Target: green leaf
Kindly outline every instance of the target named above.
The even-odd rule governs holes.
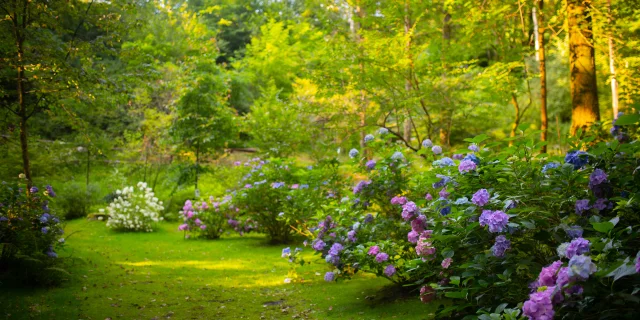
[[[445,295],[447,297],[455,299],[464,299],[467,297],[468,291],[468,290],[464,289],[466,290],[451,292],[446,292]]]
[[[481,134],[473,138],[472,141],[473,142],[477,144],[478,144],[490,138],[489,136],[485,134]]]
[[[607,233],[614,228],[614,224],[610,222],[592,222],[591,224],[596,231],[603,233]]]
[[[458,276],[452,276],[451,278],[450,276],[451,284],[455,285],[459,285],[460,283],[460,277]]]
[[[633,125],[639,122],[640,122],[640,114],[633,114],[629,115],[625,115],[618,117],[616,121],[615,120],[615,125]]]

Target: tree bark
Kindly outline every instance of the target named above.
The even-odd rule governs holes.
[[[407,78],[405,81],[405,89],[407,93],[407,97],[410,98],[411,94],[411,81],[413,70],[413,66],[411,54],[411,37],[410,33],[411,29],[411,21],[409,5],[408,0],[405,0],[404,7],[405,14],[404,19],[404,29],[406,41],[405,49],[410,62]],[[412,124],[410,119],[405,119],[403,129],[403,137],[406,142],[410,143],[411,138],[411,134]],[[409,113],[411,112],[409,104],[404,108],[406,108],[407,114],[407,118],[409,118]]]
[[[543,9],[544,1],[540,0],[538,3],[539,14],[536,20],[535,7],[534,10],[534,24],[536,25],[537,33],[537,45],[538,51],[537,56],[539,60],[540,74],[540,105],[541,127],[541,141],[547,141],[548,124],[547,107],[547,78],[546,71],[545,48],[545,44],[544,33],[545,29],[543,24],[544,22]],[[541,147],[541,153],[547,153],[547,145]]]
[[[447,70],[444,52],[446,52],[451,35],[451,24],[450,26],[451,15],[446,11],[443,20],[443,27],[442,31],[443,39],[442,57],[443,67],[443,81],[446,80],[446,70]],[[453,115],[451,115],[446,108],[441,111],[441,124],[439,134],[439,138],[441,146],[449,146],[449,137],[450,133],[449,130],[451,121],[452,120],[448,118]]]
[[[572,119],[571,134],[575,135],[578,129],[588,129],[589,125],[600,120],[599,106],[597,90],[595,58],[595,51],[592,44],[593,40],[591,12],[591,1],[587,0],[567,0],[568,25],[569,29],[570,83],[570,88],[572,100]]]
[[[27,125],[28,117],[25,99],[24,74],[24,52],[23,48],[24,38],[20,31],[20,27],[15,15],[13,19],[14,33],[16,40],[17,58],[17,87],[19,110],[20,137],[21,149],[23,164],[23,170],[29,187],[31,186],[32,180],[29,154]]]
[[[515,137],[517,128],[519,126],[520,122],[520,108],[515,93],[512,93],[511,97],[511,101],[514,107],[515,114],[515,118],[513,123],[512,125],[512,129],[510,133],[510,137]],[[509,142],[509,146],[513,146],[513,140],[512,140],[510,141]]]
[[[619,108],[618,103],[618,86],[616,76],[614,55],[615,51],[613,41],[612,31],[609,31],[608,37],[609,57],[609,63],[611,78],[612,102],[613,119],[617,119],[618,115]],[[613,23],[613,19],[611,9],[611,0],[608,0],[609,26],[612,27]]]

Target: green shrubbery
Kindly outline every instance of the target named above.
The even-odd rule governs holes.
[[[2,182],[0,196],[0,272],[9,271],[28,282],[37,283],[49,283],[57,281],[60,273],[67,273],[63,270],[56,268],[57,257],[56,248],[64,244],[63,231],[60,220],[49,208],[50,200],[57,195],[51,186],[39,188],[34,186],[29,187],[22,176],[19,181],[7,182]]]

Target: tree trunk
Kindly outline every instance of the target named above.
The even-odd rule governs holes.
[[[540,74],[540,104],[541,126],[541,141],[547,141],[548,124],[547,109],[547,87],[546,70],[545,49],[544,30],[545,32],[544,23],[543,8],[544,0],[538,1],[539,15],[536,20],[536,14],[535,7],[533,12],[534,24],[537,30],[537,45],[538,51],[537,56],[539,60]],[[547,145],[541,147],[541,153],[547,153]]]
[[[407,78],[405,81],[405,89],[410,102],[411,92],[411,80],[413,71],[413,67],[411,53],[411,37],[410,33],[411,29],[411,20],[408,0],[405,0],[404,8],[405,12],[404,21],[404,30],[406,39],[406,43],[405,48],[410,63]],[[411,134],[412,124],[410,119],[405,119],[403,131],[403,139],[407,142],[405,143],[410,143],[411,138]],[[410,109],[411,105],[407,105],[406,107],[407,114],[407,118],[409,118]]]
[[[619,106],[618,105],[618,86],[616,76],[614,55],[615,51],[614,49],[612,31],[609,31],[608,39],[609,55],[609,63],[611,78],[612,102],[613,119],[617,119],[618,115]],[[613,23],[611,8],[611,0],[608,0],[609,26],[612,27]]]
[[[572,119],[571,134],[575,135],[578,129],[587,129],[590,124],[600,120],[596,78],[595,53],[592,43],[593,37],[590,12],[591,8],[591,1],[587,0],[567,0],[568,25],[569,29],[570,83],[570,88],[572,100]]]
[[[443,20],[443,27],[442,31],[443,41],[442,59],[443,67],[443,81],[446,80],[447,74],[446,70],[447,70],[446,62],[444,52],[448,51],[447,50],[449,41],[451,37],[451,24],[450,26],[451,15],[446,11]],[[441,146],[448,146],[449,136],[450,134],[448,129],[449,129],[451,121],[448,116],[451,116],[446,108],[441,111],[441,124],[439,134],[439,138]],[[452,106],[447,105],[448,108]]]
[[[17,88],[19,109],[20,127],[20,136],[21,149],[23,164],[23,170],[29,187],[31,186],[32,180],[30,165],[30,160],[29,156],[28,143],[27,122],[28,118],[25,99],[25,90],[23,81],[24,79],[23,54],[23,41],[18,30],[18,26],[14,24],[18,59],[17,76]]]

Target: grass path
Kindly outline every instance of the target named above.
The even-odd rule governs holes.
[[[17,289],[0,286],[0,319],[232,319],[430,319],[436,305],[422,305],[415,294],[406,298],[392,299],[385,298],[382,288],[389,285],[389,281],[364,274],[346,282],[327,283],[322,280],[327,264],[318,262],[307,249],[304,257],[316,262],[298,269],[304,283],[284,284],[283,280],[289,269],[289,263],[281,257],[281,246],[267,246],[263,237],[259,235],[225,237],[216,241],[183,240],[176,224],[162,223],[156,232],[148,234],[132,233],[118,233],[107,230],[102,222],[79,220],[68,223],[65,234],[75,233],[67,241],[68,247],[59,253],[64,257],[73,257],[66,268],[73,273],[70,280],[60,287],[49,289]]]

